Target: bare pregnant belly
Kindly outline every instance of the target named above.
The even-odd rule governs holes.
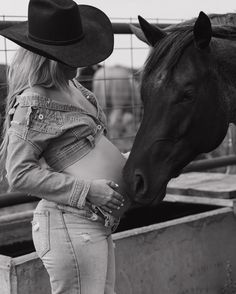
[[[129,202],[125,194],[122,176],[122,170],[126,161],[120,151],[103,135],[102,135],[95,144],[95,148],[91,150],[88,154],[70,166],[65,169],[64,172],[85,180],[102,179],[112,180],[120,186],[117,190],[125,199],[125,203],[123,208],[118,211],[113,211],[113,215],[120,216],[122,215],[124,211],[129,207]]]

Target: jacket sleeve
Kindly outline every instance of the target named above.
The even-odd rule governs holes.
[[[24,123],[13,120],[12,125],[8,131],[8,142],[6,164],[7,177],[11,191],[19,191],[44,199],[80,208],[84,207],[86,199],[90,186],[90,181],[83,180],[62,172],[56,172],[49,168],[41,167],[39,161],[43,150],[46,146],[46,141],[44,136],[40,141],[37,137],[37,144],[34,144],[33,140],[29,140],[27,135],[30,131]],[[27,114],[24,119],[28,121]]]

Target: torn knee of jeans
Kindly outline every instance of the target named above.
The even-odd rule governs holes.
[[[90,241],[91,241],[91,237],[88,233],[84,233],[80,235],[84,242],[86,243]]]

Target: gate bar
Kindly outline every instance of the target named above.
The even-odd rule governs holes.
[[[192,162],[185,167],[182,172],[183,173],[191,172],[196,171],[203,171],[209,169],[217,168],[236,164],[236,156],[234,155],[230,155],[226,156],[222,156],[217,158],[212,159],[208,159],[198,160]]]
[[[129,24],[131,23],[120,23],[117,22],[113,23],[112,24],[114,34],[133,34],[131,30]],[[0,21],[0,30],[1,30],[13,25],[22,23],[24,21]],[[163,23],[156,23],[161,29],[173,24]],[[131,24],[139,26],[139,24],[137,23],[133,23]]]
[[[236,164],[236,155],[230,155],[228,156],[223,156],[218,158],[203,160],[198,160],[193,162],[188,165],[183,169],[182,173],[185,173],[195,171],[201,171],[214,168],[232,165]],[[21,193],[8,193],[6,194],[0,195],[0,207],[3,207],[11,205],[16,204],[34,201],[39,200],[35,197],[30,197]],[[113,30],[114,34],[132,34],[132,31],[130,29],[129,23],[112,23]],[[0,30],[16,24],[22,23],[22,21],[0,21]],[[158,27],[164,28],[173,24],[169,23],[157,23]],[[138,23],[133,23],[131,24],[138,25]]]

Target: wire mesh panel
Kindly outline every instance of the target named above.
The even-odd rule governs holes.
[[[5,115],[5,106],[7,94],[7,67],[9,64],[17,48],[17,46],[12,42],[7,40],[7,39],[0,36],[0,135],[1,133],[0,140],[1,143],[2,139],[2,133],[3,123]],[[1,26],[6,24],[11,25],[17,22],[26,20],[26,17],[20,16],[6,16],[2,15],[1,17],[0,15],[0,22]],[[4,177],[4,179],[0,179],[0,194],[3,192],[7,191],[8,187],[7,181]]]
[[[149,52],[149,47],[144,43],[138,40],[131,32],[129,28],[129,23],[137,23],[137,19],[131,19],[117,18],[112,20],[115,36],[114,51],[110,57],[102,63],[89,67],[79,69],[77,78],[85,87],[94,92],[107,115],[108,125],[108,136],[119,149],[123,152],[130,150],[131,148],[142,117],[142,104],[140,98],[140,78],[142,69]],[[4,102],[7,94],[6,71],[7,66],[11,61],[17,47],[14,43],[0,36],[0,117],[1,127],[4,117]],[[236,131],[233,125],[227,135],[225,140],[217,150],[207,155],[207,158],[231,154],[235,154],[234,140]],[[17,22],[26,20],[25,16],[0,16],[0,29],[5,26]],[[157,23],[162,27],[181,21],[177,20],[149,19],[150,22]]]
[[[11,61],[17,49],[17,45],[14,43],[1,36],[0,37],[0,130],[2,134],[2,128],[4,117],[4,112],[5,104],[7,93],[7,67]],[[7,16],[3,15],[1,16],[0,17],[0,29],[6,26],[7,23],[7,25],[11,25],[21,21],[25,21],[27,17],[21,16]]]
[[[129,22],[137,22],[137,20],[127,19],[117,19],[112,20],[113,24],[117,24],[121,21],[127,24],[126,28],[126,32],[122,31],[119,34],[119,26],[114,38],[114,50],[111,56],[105,61],[99,64],[85,68],[78,69],[78,80],[86,87],[94,92],[107,115],[108,123],[108,136],[121,151],[125,151],[130,150],[141,118],[142,110],[139,91],[140,68],[144,63],[149,50],[147,45],[143,44],[132,35],[127,33],[127,28]],[[0,36],[0,71],[1,107],[1,126],[3,119],[3,106],[6,95],[7,88],[6,77],[6,67],[11,61],[17,48],[16,44]],[[22,16],[0,16],[0,26],[2,27],[7,24],[25,20],[26,18]],[[121,24],[121,28],[125,27]]]
[[[107,116],[108,124],[108,136],[119,149],[123,152],[130,150],[142,116],[142,104],[140,98],[140,70],[145,61],[149,50],[148,46],[129,33],[125,33],[122,25],[115,27],[115,21],[124,21],[124,19],[113,19],[113,27],[120,33],[116,33],[114,39],[114,50],[111,56],[104,62],[93,67],[82,69],[79,72],[78,78],[81,83],[93,91],[99,101]],[[132,20],[126,20],[127,25],[127,21],[132,22]]]
[[[140,67],[145,61],[148,51],[148,46],[143,44],[130,34],[115,34],[115,41],[113,54],[105,61],[99,64],[89,67],[79,69],[77,79],[86,87],[94,92],[107,115],[108,125],[108,136],[119,149],[123,152],[130,150],[141,119],[142,109],[139,91]],[[1,132],[5,115],[4,111],[7,92],[7,81],[6,77],[7,71],[7,67],[10,63],[18,47],[16,44],[0,36],[0,108],[0,112]],[[0,29],[17,22],[27,20],[22,16],[0,16]],[[0,193],[5,191],[5,186],[3,182],[0,183]],[[120,22],[120,19],[115,20]]]
[[[141,69],[147,57],[149,50],[148,46],[140,41],[132,35],[128,25],[131,23],[137,23],[137,19],[129,18],[111,18],[115,35],[114,38],[114,50],[111,56],[105,61],[99,64],[90,67],[84,68],[78,70],[78,79],[85,87],[94,92],[107,115],[108,123],[108,136],[119,149],[123,152],[131,149],[135,135],[139,126],[142,115],[142,104],[140,100],[140,92],[139,90]],[[6,81],[6,67],[11,61],[17,48],[16,44],[0,36],[0,85],[3,96],[0,102],[2,106],[7,88]],[[0,16],[0,29],[15,22],[25,21],[27,17],[21,16]],[[181,20],[157,19],[149,19],[150,22],[160,22],[160,26],[166,26],[171,23],[178,22]],[[0,112],[3,113],[3,107]]]

